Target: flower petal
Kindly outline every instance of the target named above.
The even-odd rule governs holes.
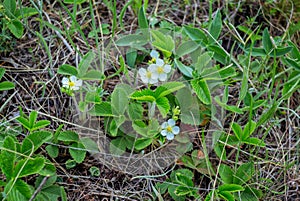
[[[176,122],[174,121],[176,120],[170,119],[167,121],[169,126],[174,126]]]
[[[148,68],[147,69],[147,70],[153,72],[151,73],[157,72],[158,65],[154,64],[150,64]]]
[[[169,133],[165,130],[162,130],[161,133],[164,137],[165,136]]]
[[[168,124],[169,123],[165,122],[163,124],[162,122],[161,128],[163,129],[167,128]]]
[[[165,73],[169,73],[171,70],[171,65],[168,65],[168,64],[164,66],[164,71]]]
[[[145,76],[147,71],[145,70],[147,69],[141,68],[138,70],[138,74],[141,76]]]
[[[78,80],[75,82],[75,86],[80,87],[82,86],[82,80]]]
[[[76,76],[71,75],[73,76],[70,77],[70,81],[75,83],[77,80]]]
[[[156,59],[156,65],[161,66],[165,65],[164,64],[164,61],[161,59]]]
[[[159,74],[159,80],[162,81],[166,81],[167,79],[167,74],[163,73]]]
[[[166,136],[167,139],[169,140],[173,140],[174,138],[174,134],[172,133],[168,133]]]
[[[173,134],[177,135],[178,133],[179,135],[180,130],[181,129],[177,126],[174,126],[172,129]]]
[[[156,50],[152,50],[150,53],[150,56],[153,58],[158,59],[159,58],[159,54]]]
[[[150,85],[151,84],[156,84],[158,81],[158,79],[152,78],[149,80]]]

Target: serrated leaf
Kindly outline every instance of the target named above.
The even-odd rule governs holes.
[[[243,131],[240,125],[234,122],[231,127],[234,133],[237,138],[237,139],[241,140],[243,136]]]
[[[115,42],[117,46],[126,46],[133,47],[142,46],[147,44],[149,39],[148,38],[146,35],[137,34],[133,34],[131,35],[127,35],[123,36],[120,38]]]
[[[23,159],[19,161],[14,169],[14,171],[13,176],[16,178],[20,178],[38,173],[44,167],[45,159],[42,157],[37,157],[33,159]]]
[[[229,60],[230,62],[230,57],[226,54],[225,50],[220,47],[216,45],[209,45],[207,48],[208,50],[213,52],[214,54],[213,53],[213,58],[218,61],[224,65],[228,64]]]
[[[268,30],[268,28],[265,28],[263,32],[262,40],[263,46],[264,49],[267,54],[273,49],[273,45],[271,40],[270,37]]]
[[[37,111],[32,111],[29,116],[29,122],[30,128],[33,128],[34,124],[37,119],[38,114]]]
[[[49,125],[50,125],[50,121],[46,120],[41,120],[39,121],[34,124],[32,129],[30,130],[32,131],[37,130],[41,128],[43,128]]]
[[[219,192],[223,191],[234,192],[243,191],[244,189],[241,185],[235,184],[224,184],[218,187]]]
[[[2,147],[5,148],[1,150],[0,160],[0,164],[2,172],[4,173],[8,181],[11,177],[12,179],[13,173],[14,165],[16,157],[16,143],[14,139],[10,136],[5,137]]]
[[[201,74],[201,72],[206,68],[211,66],[211,59],[213,54],[210,52],[206,52],[204,53],[199,56],[198,57],[197,63],[195,65],[195,70],[199,73],[197,74]]]
[[[242,139],[244,140],[248,138],[255,130],[256,128],[256,122],[255,122],[251,120],[251,121],[248,122],[245,126],[243,133]]]
[[[118,137],[118,138],[111,140],[109,148],[111,154],[118,155],[123,155],[121,154],[125,153],[126,149],[126,138],[122,137]]]
[[[183,29],[185,32],[193,41],[200,42],[201,45],[201,41],[205,46],[208,43],[206,34],[201,30],[197,28],[186,26],[185,25]]]
[[[245,163],[240,166],[237,170],[234,177],[233,178],[233,183],[236,184],[242,185],[251,179],[253,175],[255,172],[254,166],[253,162],[248,162],[250,163]]]
[[[129,104],[128,111],[128,115],[130,119],[130,120],[134,121],[135,120],[142,119],[143,117],[143,113],[144,109],[141,104],[136,103],[132,102],[130,103]]]
[[[79,136],[76,132],[72,131],[64,131],[60,132],[57,139],[60,141],[67,142],[78,142],[79,140]]]
[[[174,92],[179,90],[184,87],[186,86],[181,82],[168,82],[166,83],[165,83],[161,85],[156,89],[154,93],[156,98],[159,99],[159,98],[164,97]]]
[[[33,15],[39,14],[38,13],[38,12],[35,8],[29,7],[25,7],[25,6],[21,8],[17,10],[16,9],[15,16],[15,17],[19,18],[17,19],[27,18]]]
[[[78,73],[77,69],[73,66],[66,64],[62,64],[64,65],[61,65],[58,69],[57,73],[64,75],[72,75],[77,76],[78,74]]]
[[[4,68],[0,68],[0,80],[1,80],[5,73],[5,69]]]
[[[234,197],[230,192],[226,191],[220,191],[219,193],[218,191],[218,196],[219,196],[225,200],[228,201],[235,201],[235,198]]]
[[[193,76],[192,71],[193,73],[193,69],[190,67],[185,65],[177,59],[174,60],[176,66],[180,71],[182,74],[190,78],[194,77]]]
[[[170,105],[168,99],[166,97],[162,97],[156,100],[156,102],[157,106],[159,110],[162,115],[163,118],[167,118],[166,117],[170,109]]]
[[[265,147],[266,145],[261,139],[255,138],[249,137],[251,138],[248,138],[242,141],[246,144],[262,147]]]
[[[19,20],[15,19],[13,20],[11,20],[7,25],[7,26],[12,34],[17,38],[19,39],[23,36],[24,30],[24,28],[22,24]]]
[[[197,96],[201,102],[208,105],[209,104],[211,104],[212,100],[211,101],[211,96],[210,91],[207,84],[205,80],[203,80],[195,79],[191,81],[191,85]]]
[[[221,164],[219,170],[219,172],[222,182],[226,184],[232,184],[233,180],[233,173],[232,169],[228,166],[223,164]]]
[[[89,109],[89,114],[92,116],[96,116],[109,117],[113,117],[112,111],[111,104],[107,102],[101,102],[100,104],[96,104],[90,111]]]
[[[143,6],[139,9],[138,18],[138,24],[140,29],[147,29],[149,27],[148,24],[148,23],[147,19],[145,15],[145,10]]]
[[[177,57],[181,57],[190,53],[194,51],[200,47],[201,46],[194,41],[186,41],[181,44],[180,45],[177,49],[176,51],[176,55]]]
[[[33,152],[37,150],[41,145],[49,140],[53,137],[52,133],[47,131],[36,131],[27,136],[23,141],[21,148],[21,152],[24,154],[29,155],[33,150]]]
[[[47,145],[45,149],[46,149],[47,152],[50,157],[55,158],[58,156],[59,152],[59,148],[57,146],[53,145]]]
[[[153,40],[152,45],[158,49],[159,49],[168,59],[172,54],[173,49],[174,51],[175,45],[174,41],[171,36],[163,34],[163,33],[157,30],[151,30],[152,37],[154,38],[154,42]]]
[[[118,85],[114,90],[111,96],[111,101],[112,113],[115,115],[123,115],[125,112],[129,104],[129,97],[130,91],[128,91],[128,85]]]
[[[217,40],[221,32],[222,26],[222,22],[220,10],[218,10],[216,14],[209,27],[209,30],[208,30],[212,37],[216,40]],[[212,39],[210,39],[210,43],[212,43],[215,41]]]
[[[89,52],[83,56],[83,57],[79,64],[78,69],[78,77],[83,77],[87,72],[87,71],[95,57],[95,54],[91,51]]]
[[[2,4],[4,8],[5,12],[10,18],[14,18],[15,13],[16,9],[16,1],[14,0],[3,0],[3,4]]]
[[[140,138],[138,139],[137,139],[134,145],[134,148],[139,151],[147,147],[151,144],[153,140],[150,138]]]
[[[82,144],[83,144],[87,151],[91,152],[92,153],[98,153],[99,151],[98,145],[95,141],[88,137],[83,137],[85,138],[81,138],[80,140]]]
[[[82,80],[102,80],[104,79],[104,75],[99,71],[95,70],[89,70],[91,71],[87,71],[82,77],[78,77]]]
[[[31,129],[30,124],[28,120],[22,116],[21,116],[16,119],[16,120],[21,123],[23,127],[24,127],[28,130],[30,130]]]
[[[6,200],[9,201],[25,201],[29,200],[33,193],[29,184],[28,184],[24,181],[20,179],[15,180],[10,180],[7,184],[4,189],[4,194],[7,195]]]
[[[15,88],[15,84],[11,82],[7,81],[2,81],[4,82],[0,82],[0,91],[8,90],[13,89]]]
[[[73,159],[78,163],[82,163],[84,160],[86,155],[86,151],[84,145],[80,142],[75,142],[74,144],[73,142],[69,148],[69,152]]]

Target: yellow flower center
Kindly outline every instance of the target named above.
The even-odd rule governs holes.
[[[152,74],[150,71],[147,71],[146,76],[147,78],[151,78]]]
[[[164,73],[164,70],[162,66],[161,66],[157,68],[157,71],[159,74]]]
[[[168,132],[172,132],[172,127],[171,126],[167,126],[166,131]]]
[[[155,57],[154,59],[153,57],[150,61],[149,59],[149,63],[155,63],[156,61]]]
[[[74,87],[75,85],[75,83],[71,81],[69,81],[69,85],[70,87]]]

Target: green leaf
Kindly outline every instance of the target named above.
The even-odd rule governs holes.
[[[178,186],[175,191],[175,194],[178,196],[183,196],[188,195],[195,189],[184,186]]]
[[[258,122],[257,123],[257,127],[261,126],[263,124],[273,116],[273,115],[276,111],[279,104],[279,103],[275,101],[272,105],[270,109],[262,114]]]
[[[24,181],[20,179],[17,179],[14,183],[14,180],[10,180],[5,187],[4,190],[3,194],[6,195],[7,195],[6,200],[9,201],[28,201],[32,195],[32,193],[31,186],[29,185]],[[9,191],[9,195],[8,193]]]
[[[245,163],[243,164],[238,168],[236,173],[233,179],[233,183],[236,184],[242,185],[251,179],[253,175],[255,172],[254,166],[253,162],[248,162],[250,163]]]
[[[150,138],[140,138],[138,139],[137,139],[134,145],[135,149],[139,151],[147,147],[151,144],[153,140]]]
[[[78,77],[82,80],[102,80],[104,79],[104,75],[99,71],[95,70],[91,70],[87,72],[81,77]]]
[[[197,74],[201,74],[201,71],[202,73],[204,69],[210,66],[211,66],[211,59],[213,54],[211,53],[213,52],[206,52],[198,56],[198,59],[196,64],[195,65],[195,70],[199,73]]]
[[[32,129],[30,130],[32,131],[37,130],[41,128],[43,128],[49,125],[50,125],[50,121],[46,120],[41,120],[39,121],[34,124]]]
[[[131,34],[133,35],[126,35],[120,38],[115,42],[117,46],[124,46],[135,47],[139,47],[147,44],[149,40],[147,36],[148,35],[135,34]]]
[[[166,97],[162,97],[156,100],[156,102],[157,106],[159,110],[162,115],[163,118],[166,118],[168,113],[170,109],[170,106],[169,101]]]
[[[243,75],[241,89],[239,95],[239,100],[243,100],[245,97],[248,91],[248,71],[246,70],[244,70]]]
[[[153,40],[152,45],[158,49],[168,58],[172,55],[172,51],[174,50],[175,46],[175,45],[174,41],[170,35],[166,35],[161,32],[157,30],[151,30],[152,37],[154,38],[154,42]]]
[[[69,148],[69,152],[73,159],[78,163],[82,163],[84,160],[86,155],[86,151],[84,145],[80,142],[75,142],[74,144],[73,142]]]
[[[64,0],[64,3],[69,4],[81,4],[87,1],[85,0]]]
[[[256,128],[256,122],[255,122],[251,120],[251,121],[248,122],[245,126],[243,133],[242,139],[244,140],[248,138],[255,130]]]
[[[107,102],[101,102],[100,104],[96,104],[89,112],[90,115],[93,116],[95,116],[110,117],[115,116],[112,113],[112,111],[111,104]]]
[[[136,60],[138,55],[137,52],[137,50],[130,48],[132,49],[129,49],[126,53],[126,59],[127,65],[133,68],[135,67]]]
[[[265,147],[266,145],[263,141],[257,138],[250,138],[252,137],[248,138],[242,141],[244,142],[244,143],[252,145],[261,147]]]
[[[191,81],[191,85],[197,96],[198,96],[199,100],[205,104],[211,104],[212,100],[211,101],[211,96],[210,91],[207,84],[205,80],[195,79]]]
[[[16,0],[3,0],[3,4],[2,4],[4,8],[5,12],[8,16],[8,17],[13,18],[15,17],[16,5]]]
[[[6,70],[4,68],[0,68],[0,81],[4,75]]]
[[[33,152],[35,151],[44,143],[51,139],[53,136],[51,132],[45,131],[36,131],[27,136],[23,141],[21,149],[23,154],[29,155],[31,152],[32,150]]]
[[[185,87],[184,83],[180,82],[169,82],[165,83],[159,86],[155,91],[155,97],[158,99],[162,97],[164,97],[170,94],[183,88],[184,87]]]
[[[198,42],[200,42],[201,45],[201,41],[205,46],[208,42],[207,37],[205,33],[201,30],[197,28],[186,26],[184,26],[183,30],[184,30],[187,35],[188,35],[191,40]]]
[[[118,137],[118,138],[111,140],[109,148],[111,154],[118,155],[123,155],[121,154],[125,153],[126,149],[126,145],[127,141],[125,137]]]
[[[58,69],[57,73],[64,75],[72,75],[77,76],[78,74],[78,73],[77,69],[73,66],[66,64],[62,64],[64,65],[61,65]]]
[[[222,28],[222,22],[220,10],[217,10],[216,16],[215,17],[210,25],[209,29],[208,30],[212,37],[216,40],[217,40],[221,32]],[[214,43],[214,40],[212,39],[210,39],[209,43]]]
[[[292,47],[288,46],[288,47],[281,48],[277,48],[272,51],[271,50],[270,56],[273,57],[279,57],[284,55],[288,53],[292,50]]]
[[[111,96],[111,101],[112,113],[115,115],[123,115],[128,107],[129,103],[129,95],[131,92],[129,85],[128,85],[123,84],[121,85],[116,86]]]
[[[62,131],[64,132],[60,132],[57,139],[60,141],[67,142],[78,142],[79,140],[79,136],[76,132],[72,131]]]
[[[95,141],[88,137],[84,137],[80,139],[81,143],[83,144],[87,151],[91,152],[92,153],[98,153],[99,151],[98,145]]]
[[[21,123],[23,127],[24,127],[28,130],[30,130],[31,129],[30,124],[28,120],[22,116],[19,116],[16,120],[20,123]]]
[[[19,20],[15,19],[13,20],[11,20],[7,25],[7,26],[12,34],[17,38],[19,39],[23,36],[24,30],[24,28],[22,24]]]
[[[262,40],[263,46],[264,49],[267,54],[271,52],[270,51],[273,49],[273,45],[271,40],[270,37],[268,30],[268,28],[265,28],[263,32]]]
[[[45,165],[41,171],[39,171],[39,175],[46,176],[52,176],[56,175],[56,168],[54,164],[54,162],[53,164],[50,160],[46,159],[45,161]]]
[[[16,144],[17,142],[10,136],[5,137],[2,147],[4,148],[1,151],[0,160],[0,164],[2,172],[5,174],[7,180],[9,180],[12,178],[13,174],[14,165],[16,157]]]
[[[144,109],[141,104],[136,103],[134,102],[130,102],[129,104],[128,111],[128,115],[130,119],[130,120],[135,121],[133,120],[138,120],[143,118],[143,115]]]
[[[192,71],[193,73],[193,69],[190,67],[185,65],[177,59],[174,60],[176,66],[180,71],[182,74],[190,78],[194,77],[193,76]]]
[[[59,152],[59,148],[57,146],[53,145],[47,145],[46,148],[45,148],[50,157],[55,158],[58,156]]]
[[[198,125],[201,123],[200,112],[199,108],[200,108],[197,97],[192,94],[190,89],[188,88],[182,88],[184,89],[180,89],[176,94],[176,98],[178,101],[180,109],[180,119],[182,122],[183,123],[193,125]]]
[[[220,191],[219,193],[218,191],[218,196],[219,196],[225,200],[228,201],[235,201],[234,197],[230,192],[226,191]]]
[[[267,55],[264,49],[262,48],[252,48],[252,50],[251,55],[254,56],[259,56],[263,57]],[[248,50],[245,51],[248,52],[249,52],[249,48]]]
[[[285,61],[288,65],[293,67],[294,68],[296,69],[294,70],[300,71],[300,65],[294,60],[287,57],[283,59],[285,60]]]
[[[218,187],[219,192],[226,191],[230,192],[234,192],[243,191],[244,189],[241,185],[235,184],[223,184],[223,185]]]
[[[33,15],[39,14],[38,13],[38,12],[35,8],[29,7],[23,7],[21,8],[17,10],[16,9],[15,16],[16,17],[19,19],[27,18]]]
[[[33,128],[35,123],[37,119],[38,114],[37,111],[32,111],[29,116],[29,122],[30,128]]]
[[[196,42],[192,41],[186,41],[179,45],[179,46],[176,51],[176,57],[181,57],[190,53],[194,51],[200,47]]]
[[[20,178],[31,175],[39,173],[39,171],[41,171],[45,164],[45,159],[42,157],[37,157],[33,159],[23,159],[18,162],[14,170],[14,172],[13,176],[16,178]]]
[[[230,57],[226,54],[225,50],[220,47],[216,45],[209,45],[207,48],[208,50],[213,52],[214,54],[213,53],[213,58],[224,65],[228,64],[230,60]]]
[[[92,166],[89,170],[89,171],[91,175],[91,176],[98,177],[100,176],[100,169],[98,167]]]
[[[219,172],[221,179],[224,184],[232,184],[233,180],[233,171],[229,166],[222,164],[221,163],[219,170]]]
[[[137,91],[136,91],[132,94],[130,98],[136,100],[150,102],[154,102],[156,100],[155,95],[155,94],[152,90],[148,89],[143,89],[145,90]]]
[[[237,139],[241,140],[243,137],[243,131],[240,125],[234,122],[231,127],[234,133],[237,138]]]
[[[15,88],[15,84],[11,82],[7,81],[2,81],[4,82],[0,82],[0,91],[8,90],[13,89]]]
[[[147,29],[149,27],[148,24],[148,23],[147,19],[145,15],[145,11],[144,7],[142,7],[139,9],[138,18],[138,24],[140,29]]]
[[[239,114],[243,114],[243,111],[236,106],[234,106],[228,105],[222,102],[221,101],[219,97],[217,95],[214,99],[218,105],[219,105],[225,109],[229,111],[234,112]]]
[[[78,77],[83,77],[87,72],[87,71],[95,57],[95,54],[91,51],[89,52],[83,56],[83,57],[79,64],[78,69]]]

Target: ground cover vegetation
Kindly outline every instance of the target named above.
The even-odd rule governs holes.
[[[226,1],[214,0],[156,1],[140,0],[119,1],[113,0],[37,0],[0,0],[0,179],[0,199],[9,201],[58,200],[223,200],[229,201],[280,200],[300,200],[300,48],[300,2],[289,0],[269,1],[233,0]]]

